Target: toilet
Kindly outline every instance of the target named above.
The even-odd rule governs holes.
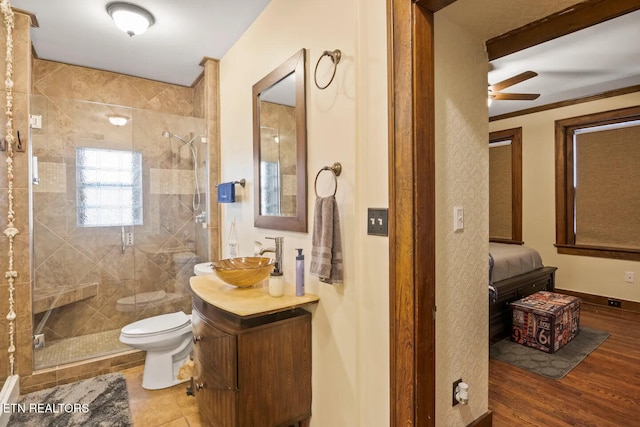
[[[120,342],[134,348],[147,351],[143,375],[142,387],[151,390],[167,388],[185,381],[177,379],[179,369],[189,360],[193,345],[193,335],[191,321],[191,316],[181,311],[173,313],[165,314],[140,320],[123,327],[119,338]]]

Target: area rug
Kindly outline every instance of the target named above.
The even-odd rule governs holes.
[[[69,427],[73,426],[92,427],[128,427],[133,426],[125,377],[119,373],[114,373],[30,393],[20,397],[17,403],[11,406],[11,417],[8,425],[14,427]]]
[[[582,327],[578,335],[570,342],[553,354],[546,353],[542,351],[512,342],[507,338],[490,346],[490,357],[499,360],[506,362],[539,375],[555,379],[561,379],[609,337],[609,332]]]

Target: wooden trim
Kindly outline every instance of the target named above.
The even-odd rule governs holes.
[[[631,93],[640,92],[640,85],[629,86],[629,87],[611,90],[588,96],[572,99],[529,108],[526,109],[500,115],[493,116],[489,118],[489,122],[501,120],[544,111],[590,102]]]
[[[573,227],[574,209],[573,160],[574,156],[573,149],[573,133],[577,128],[614,123],[637,118],[640,114],[640,106],[630,107],[584,115],[555,121],[555,153],[556,219],[556,246],[558,254],[563,254],[640,261],[640,248],[622,248],[587,245],[576,245]]]
[[[560,254],[574,255],[595,257],[615,259],[635,261],[640,261],[640,250],[621,248],[614,248],[595,246],[585,246],[569,244],[560,244],[558,243],[554,245],[557,249],[557,253]]]
[[[492,411],[488,411],[482,415],[466,427],[492,427]]]
[[[416,417],[415,425],[422,426],[435,425],[435,410],[436,393],[435,374],[436,370],[435,357],[435,272],[436,268],[435,231],[435,192],[435,90],[434,23],[433,13],[418,4],[414,8],[414,48],[413,52],[414,70],[414,90],[413,94],[414,110],[413,162],[415,192],[413,192],[414,206],[413,235],[414,291],[416,351],[415,356],[416,364],[415,371],[417,392],[415,409]]]
[[[409,0],[388,0],[389,44],[389,214],[390,298],[390,425],[399,427],[408,425],[435,426],[435,193],[435,154],[434,67],[433,13]]]
[[[611,298],[620,301],[621,305],[620,309],[638,313],[640,313],[640,302],[625,300],[617,298],[598,295],[588,294],[569,290],[561,289],[556,289],[555,292],[568,295],[573,296],[580,298],[583,302],[598,305],[604,306],[608,306],[608,299]]]
[[[420,7],[424,9],[435,13],[439,10],[455,2],[457,0],[415,0],[415,2],[419,4]]]
[[[489,62],[493,60],[574,32],[640,9],[640,0],[588,0],[499,36],[489,39],[486,44]]]
[[[489,143],[507,139],[511,140],[512,174],[512,226],[511,239],[490,238],[491,241],[495,241],[506,240],[510,243],[522,242],[522,127],[492,132],[489,135]]]
[[[31,12],[21,9],[13,7],[10,9],[12,9],[14,13],[20,13],[26,15],[30,17],[31,25],[29,25],[33,28],[39,28],[39,23],[37,19],[37,16]]]

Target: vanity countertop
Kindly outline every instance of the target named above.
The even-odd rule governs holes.
[[[308,293],[299,297],[295,295],[295,286],[286,284],[284,295],[280,297],[271,297],[268,292],[268,287],[259,285],[247,288],[240,288],[229,285],[220,280],[215,274],[201,276],[194,276],[190,278],[190,286],[193,292],[204,301],[220,309],[243,317],[247,317],[280,311],[318,302],[319,296]]]

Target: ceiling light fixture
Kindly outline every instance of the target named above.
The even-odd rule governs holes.
[[[111,124],[115,126],[122,126],[126,125],[128,121],[128,117],[124,116],[116,115],[107,115],[108,119]]]
[[[118,28],[125,32],[131,37],[135,35],[142,34],[149,27],[154,24],[155,20],[152,14],[146,10],[136,5],[124,2],[112,2],[107,5],[106,9]]]

